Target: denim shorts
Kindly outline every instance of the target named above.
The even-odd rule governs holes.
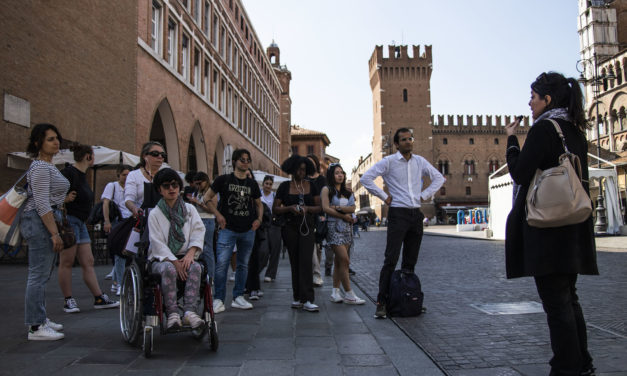
[[[67,215],[68,221],[73,230],[76,237],[76,244],[82,244],[91,243],[91,241],[86,225],[83,221],[76,217],[71,215]]]

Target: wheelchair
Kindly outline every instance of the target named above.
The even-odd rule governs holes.
[[[167,320],[160,285],[160,275],[152,273],[150,263],[147,259],[148,241],[137,243],[139,252],[135,255],[127,255],[127,262],[121,287],[120,300],[120,327],[123,340],[134,346],[142,346],[145,358],[150,358],[153,352],[153,341],[154,333],[157,327],[161,335],[182,332],[190,332],[194,338],[201,341],[207,336],[207,344],[212,351],[217,351],[219,344],[217,326],[213,309],[213,301],[210,281],[206,272],[206,266],[201,261],[202,268],[200,292],[200,297],[202,310],[198,315],[204,320],[205,324],[195,329],[188,326],[167,330],[166,325]],[[184,292],[184,282],[177,280],[177,300],[181,299]]]

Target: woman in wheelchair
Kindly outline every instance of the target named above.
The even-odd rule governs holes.
[[[179,175],[173,169],[167,168],[159,171],[154,178],[154,183],[162,196],[156,207],[150,211],[148,222],[150,245],[148,253],[152,272],[161,275],[161,286],[167,319],[167,329],[177,329],[184,325],[188,325],[195,329],[205,324],[196,312],[196,306],[199,299],[202,271],[201,265],[197,260],[203,250],[205,227],[199,215],[193,206],[184,202],[179,194],[183,184]],[[177,279],[186,282],[183,298],[183,310],[184,314],[182,323],[177,302]]]

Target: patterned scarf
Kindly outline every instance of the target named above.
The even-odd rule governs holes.
[[[183,228],[187,214],[186,207],[181,197],[179,197],[172,208],[169,207],[163,198],[159,200],[157,205],[159,208],[170,222],[170,227],[168,235],[168,246],[174,255],[178,253],[185,242],[185,237],[183,232]]]
[[[568,113],[568,109],[563,107],[561,108],[554,108],[544,112],[534,121],[534,125],[540,121],[546,119],[559,119],[564,120],[570,122],[572,121]]]

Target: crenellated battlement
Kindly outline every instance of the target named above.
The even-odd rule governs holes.
[[[407,45],[388,45],[385,51],[382,45],[377,45],[370,59],[369,64],[371,70],[376,68],[378,66],[387,64],[398,65],[405,65],[409,64],[416,65],[430,65],[432,62],[432,46],[428,45],[424,46],[424,50],[421,54],[421,45],[412,45],[411,57]]]
[[[465,128],[488,127],[503,127],[515,120],[516,116],[510,115],[433,115],[431,117],[431,125],[435,128],[439,129],[454,128]],[[530,122],[529,116],[524,116],[522,122],[521,126],[527,128],[530,126]]]

